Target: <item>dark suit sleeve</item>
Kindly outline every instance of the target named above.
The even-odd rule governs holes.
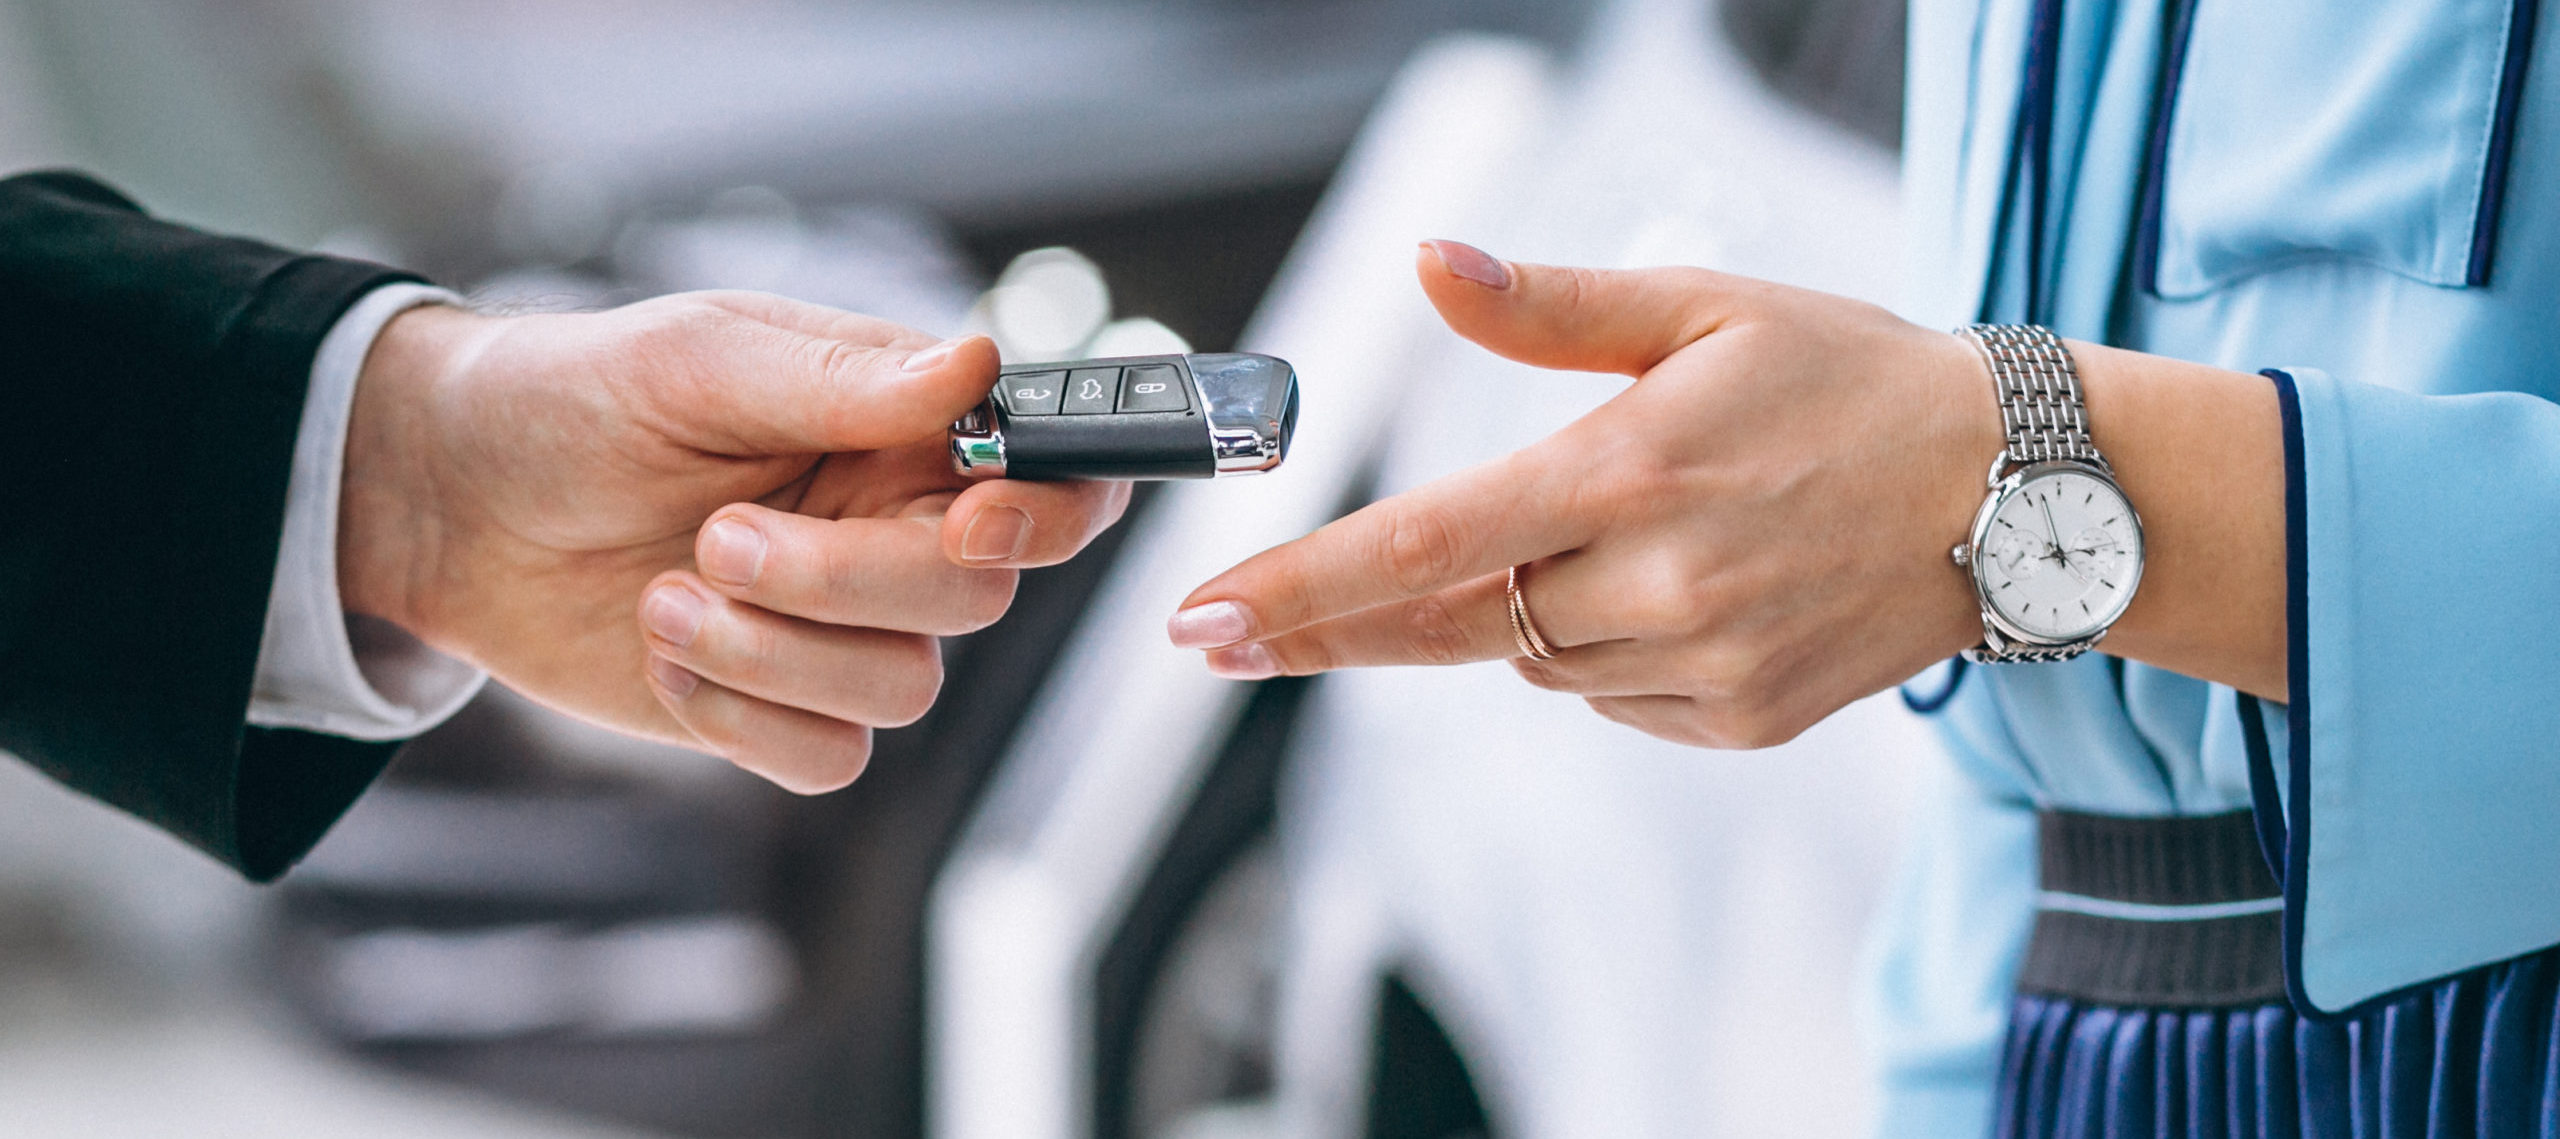
[[[0,570],[0,745],[74,788],[134,813],[260,881],[278,876],[308,849],[387,763],[394,747],[248,726],[246,716],[276,559],[301,408],[316,348],[337,319],[370,289],[412,277],[377,265],[288,252],[156,221],[110,188],[71,173],[41,173],[0,181]]]

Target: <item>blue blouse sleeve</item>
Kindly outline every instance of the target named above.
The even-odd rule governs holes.
[[[2287,972],[2297,1007],[2316,1015],[2350,1015],[2379,998],[2472,968],[2560,944],[2560,545],[2560,405],[2522,394],[2424,397],[2304,370],[2273,371],[2286,429],[2290,658],[2289,703],[2256,795],[2256,808],[2284,846]]]
[[[1995,1094],[2016,974],[2035,915],[2036,809],[2011,774],[2020,769],[2005,728],[1988,702],[1987,685],[1965,684],[1938,720],[1952,762],[1934,762],[1923,778],[1893,890],[1872,931],[1865,978],[1864,1025],[1879,1073],[1878,1136],[1973,1139],[1991,1133]]]

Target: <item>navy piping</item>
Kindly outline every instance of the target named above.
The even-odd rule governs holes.
[[[2026,320],[2033,323],[2047,319],[2045,299],[2045,254],[2053,124],[2055,110],[2062,14],[2062,0],[2038,0],[2029,27],[2029,46],[2020,100],[2019,145],[2028,168],[2029,222],[2027,236]]]
[[[2175,5],[2175,23],[2169,39],[2145,157],[2142,194],[2137,222],[2135,255],[2137,280],[2142,291],[2156,298],[2159,294],[2158,280],[2168,147],[2197,6],[2200,0],[2186,0]]]
[[[2473,287],[2485,286],[2489,281],[2524,81],[2529,70],[2537,18],[2538,0],[2515,0],[2508,31],[2505,55],[2466,274],[2466,284]]]
[[[1923,697],[1915,696],[1907,683],[1897,689],[1906,708],[1916,714],[1931,715],[1943,710],[1954,697],[1961,685],[1970,662],[1961,655],[1950,659],[1950,669],[1944,686],[1934,695]]]
[[[2291,374],[2271,368],[2261,373],[2274,382],[2278,394],[2286,465],[2286,529],[2289,803],[2254,802],[2260,813],[2281,812],[2284,867],[2278,876],[2285,890],[2284,953],[2287,992],[2297,1011],[2307,1016],[2324,1016],[2303,990],[2301,952],[2308,875],[2305,871],[2311,842],[2309,800],[2311,725],[2307,606],[2307,498],[2303,431],[2298,390]],[[2272,771],[2265,790],[2272,796]],[[2256,781],[2253,776],[2253,799],[2258,799]]]
[[[2255,696],[2235,690],[2235,705],[2247,753],[2255,830],[2262,856],[2272,876],[2280,885],[2285,879],[2286,855],[2286,827],[2281,812],[2282,799],[2277,795],[2270,745],[2266,735],[2262,704]]]

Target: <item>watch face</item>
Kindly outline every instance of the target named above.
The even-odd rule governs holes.
[[[2045,643],[2065,643],[2096,634],[2113,622],[2130,602],[2142,568],[2141,527],[2128,502],[2110,481],[2074,464],[2054,464],[2024,472],[2024,477],[1994,503],[1977,534],[1976,576],[1985,604],[2013,630]]]

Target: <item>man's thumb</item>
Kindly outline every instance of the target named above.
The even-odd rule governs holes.
[[[1452,330],[1498,354],[1537,367],[1641,375],[1666,357],[1715,330],[1729,312],[1735,278],[1699,269],[1602,270],[1504,262],[1459,241],[1426,241],[1418,249],[1417,272],[1425,291]]]
[[[925,346],[912,334],[870,342],[782,330],[708,345],[701,364],[720,374],[716,380],[694,389],[701,394],[722,393],[696,412],[706,434],[729,436],[734,451],[744,454],[807,454],[875,450],[912,443],[936,435],[982,399],[997,376],[998,353],[991,339],[972,335]]]

